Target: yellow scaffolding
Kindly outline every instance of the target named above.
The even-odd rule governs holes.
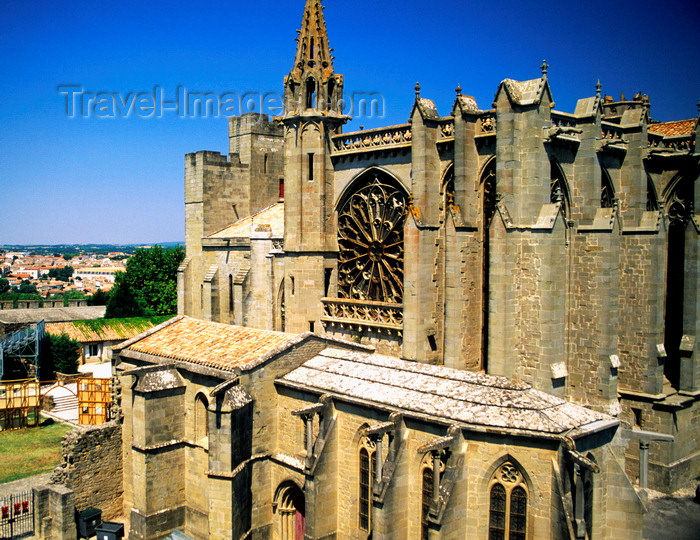
[[[101,379],[89,377],[80,377],[78,381],[79,424],[84,425],[99,425],[109,421],[109,412],[111,401],[111,383],[110,379]]]
[[[36,426],[39,422],[39,414],[41,398],[39,382],[34,379],[6,381],[0,382],[0,431],[24,428],[30,426]]]

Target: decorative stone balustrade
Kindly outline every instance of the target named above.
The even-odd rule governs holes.
[[[365,327],[367,328],[399,332],[403,330],[403,304],[347,299],[323,298],[324,314],[322,321],[332,326],[351,327],[361,330]]]
[[[649,133],[648,148],[664,152],[694,152],[696,143],[692,136],[665,136]]]
[[[410,146],[412,138],[412,133],[410,124],[406,124],[385,128],[349,133],[332,137],[334,154],[343,154],[395,147]]]
[[[495,112],[490,111],[481,116],[480,120],[479,133],[478,135],[496,135],[497,120]]]
[[[438,142],[449,141],[454,140],[455,129],[454,118],[450,117],[440,121],[439,126],[439,138]]]
[[[552,111],[551,117],[552,125],[553,127],[572,128],[576,128],[577,126],[576,118],[572,115],[567,114],[556,111]]]
[[[601,138],[605,140],[613,140],[613,141],[626,143],[622,136],[623,133],[622,128],[614,124],[610,124],[602,121],[601,128]]]

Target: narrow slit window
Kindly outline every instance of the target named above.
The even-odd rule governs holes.
[[[309,152],[308,157],[308,177],[309,181],[313,181],[314,179],[314,154]]]
[[[372,476],[372,461],[369,453],[367,449],[363,447],[360,451],[360,485],[359,508],[359,525],[361,530],[370,531],[370,520]]]

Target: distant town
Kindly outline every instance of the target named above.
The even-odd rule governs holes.
[[[91,296],[99,291],[106,293],[112,289],[117,273],[125,271],[127,262],[137,249],[153,247],[151,245],[69,244],[67,245],[0,245],[0,300],[4,296],[31,295],[37,298],[78,298]],[[185,244],[178,242],[157,243],[165,248]]]

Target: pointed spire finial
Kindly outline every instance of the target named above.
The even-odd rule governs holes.
[[[295,60],[296,69],[301,70],[321,66],[324,70],[333,71],[331,49],[329,44],[325,20],[323,11],[324,7],[320,0],[307,0],[303,14],[301,28],[298,32],[297,49]]]
[[[549,65],[546,60],[543,60],[542,65],[541,63],[542,76],[545,77],[547,76]]]
[[[596,89],[596,98],[599,99],[601,98],[601,94],[602,86],[600,79],[599,78],[595,87]]]
[[[698,113],[699,118],[700,116],[700,98],[697,103]]]
[[[419,82],[416,82],[415,89],[416,98],[420,98],[421,88],[421,86]]]
[[[462,89],[461,84],[458,84],[458,85],[455,91],[456,91],[457,96],[460,96],[462,93]]]

